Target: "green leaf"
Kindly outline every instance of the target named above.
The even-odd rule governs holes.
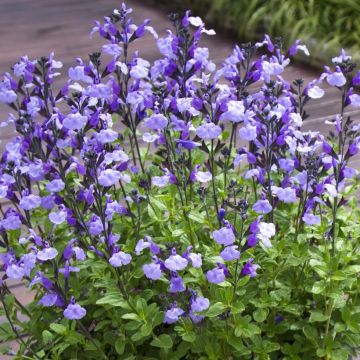
[[[211,318],[215,317],[219,315],[225,311],[226,308],[227,310],[227,305],[226,305],[221,302],[218,302],[214,304],[210,306],[211,307],[207,310],[206,315],[207,317]]]
[[[317,346],[318,344],[319,336],[318,332],[316,328],[312,326],[306,325],[305,327],[304,325],[303,331],[306,337],[307,338],[311,341]]]
[[[44,343],[48,343],[51,342],[54,336],[53,335],[50,331],[46,330],[45,329],[42,333],[42,336]]]
[[[116,340],[115,345],[115,349],[117,353],[117,354],[122,355],[124,353],[125,347],[125,342],[123,338],[120,338]]]
[[[166,205],[155,197],[150,195],[149,198],[151,203],[160,210],[162,211],[166,211],[167,209]]]
[[[198,212],[194,210],[193,210],[189,213],[188,217],[195,222],[202,224],[204,224],[206,223],[206,219],[203,215]]]
[[[139,318],[138,314],[134,313],[128,313],[121,316],[122,319],[131,320],[140,320],[140,316]]]
[[[4,302],[8,311],[11,311],[13,307],[15,300],[15,296],[12,294],[6,294],[4,297]]]
[[[328,320],[329,316],[325,315],[318,311],[312,311],[310,317],[309,321],[310,323],[317,322],[323,322],[327,320]]]
[[[169,335],[165,334],[161,334],[160,336],[154,338],[150,344],[155,347],[164,348],[170,348],[173,346],[173,342],[171,337]]]
[[[121,308],[130,310],[130,308],[129,306],[123,298],[117,293],[110,293],[105,296],[97,300],[96,303],[98,305],[110,305],[116,307],[121,307]]]
[[[311,292],[315,294],[319,294],[323,293],[326,289],[326,282],[322,281],[317,281],[319,282],[315,282],[313,285]]]
[[[179,237],[187,232],[183,229],[177,229],[172,232],[172,237]]]
[[[238,301],[232,305],[231,310],[232,308],[232,313],[235,314],[239,314],[245,310],[245,305],[240,301]]]
[[[51,323],[53,324],[50,324],[50,329],[54,331],[56,333],[61,335],[65,335],[67,331],[67,329],[64,325],[55,323]]]
[[[145,337],[150,335],[152,332],[152,325],[149,323],[145,323],[147,324],[142,325],[140,329],[141,334]]]
[[[261,322],[265,321],[268,315],[268,310],[263,308],[259,309],[258,309],[253,313],[253,317],[256,322]]]
[[[250,322],[251,321],[251,317],[247,315],[247,316],[241,318],[237,320],[235,329],[234,333],[236,337],[251,337],[253,336],[261,333],[261,329],[256,325]]]

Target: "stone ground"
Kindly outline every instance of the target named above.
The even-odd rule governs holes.
[[[67,73],[68,67],[75,65],[75,59],[79,57],[86,59],[89,53],[96,51],[103,42],[97,34],[90,40],[89,35],[94,19],[99,19],[111,13],[112,9],[120,6],[120,2],[111,0],[0,0],[0,73],[6,72],[19,57],[26,54],[32,59],[46,55],[55,50],[55,58],[64,62],[63,73]],[[332,119],[339,110],[340,104],[338,90],[327,87],[325,83],[326,96],[319,100],[308,103],[307,109],[311,116],[306,122],[305,127],[312,130],[319,130],[326,134],[328,125],[324,124],[325,120]],[[154,6],[154,1],[150,2],[137,0],[127,0],[127,6],[134,9],[133,17],[136,24],[141,23],[143,19],[148,18],[152,20],[152,24],[161,36],[170,25],[165,12]],[[232,40],[217,35],[212,37],[205,37],[203,45],[209,47],[211,58],[218,64],[230,53],[234,44]],[[303,78],[308,82],[318,76],[320,71],[306,68],[298,63],[287,68],[284,78],[291,79]],[[149,37],[145,37],[136,42],[140,56],[152,61],[159,55],[153,39]],[[20,283],[12,283],[11,288],[21,302],[26,303],[31,300],[32,294]],[[0,137],[0,148],[3,148],[8,140],[15,133],[9,128],[1,128]],[[7,118],[8,109],[0,105],[0,122]],[[57,79],[57,87],[61,86],[66,78],[62,76]],[[351,110],[346,115],[360,116],[360,112]],[[358,159],[355,165],[360,169],[360,160]],[[9,357],[0,357],[0,359],[9,359]]]

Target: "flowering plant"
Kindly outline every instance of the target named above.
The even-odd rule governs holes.
[[[354,195],[358,185],[358,172],[348,164],[360,148],[360,126],[345,115],[346,107],[360,107],[360,96],[356,92],[360,82],[360,75],[345,52],[333,59],[334,68],[327,67],[319,79],[306,84],[301,79],[289,84],[281,75],[298,50],[309,53],[299,40],[284,55],[280,41],[273,42],[267,35],[263,42],[238,46],[219,68],[209,59],[208,49],[198,46],[202,35],[214,35],[198,17],[170,15],[174,30],[160,39],[147,20],[138,26],[132,23],[129,10],[124,5],[92,29],[107,41],[101,52],[92,54],[88,62],[78,59],[78,64],[69,69],[67,82],[57,93],[53,84],[62,64],[52,55],[33,62],[24,55],[0,83],[0,101],[9,105],[13,111],[6,123],[14,124],[18,135],[7,144],[1,159],[0,195],[4,200],[1,210],[0,239],[3,273],[0,293],[1,313],[8,321],[0,327],[2,341],[13,339],[19,343],[18,358],[45,359],[264,359],[349,359],[360,342],[359,255],[360,215]],[[307,116],[306,105],[325,95],[321,85],[325,81],[340,93],[339,116],[327,121],[331,129],[327,137],[318,132],[301,130]],[[140,56],[133,45],[146,31],[154,36],[162,57],[151,64]],[[24,307],[8,288],[8,279],[23,280],[34,293],[34,301]]]

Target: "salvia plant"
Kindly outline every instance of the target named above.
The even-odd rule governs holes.
[[[10,106],[12,112],[2,125],[15,126],[18,135],[6,144],[0,164],[0,195],[2,199],[0,228],[2,272],[0,295],[2,322],[0,326],[1,341],[18,341],[17,359],[348,359],[355,354],[360,343],[359,212],[357,204],[358,172],[349,164],[360,150],[360,126],[346,115],[347,108],[360,106],[360,76],[349,56],[342,52],[319,78],[306,84],[300,79],[288,83],[282,76],[292,57],[300,50],[308,55],[307,47],[298,40],[288,51],[283,51],[280,38],[273,42],[267,35],[263,42],[235,47],[219,68],[210,60],[208,49],[200,46],[200,37],[214,35],[198,17],[169,15],[173,27],[163,38],[158,36],[147,20],[136,26],[130,18],[131,10],[123,6],[97,23],[91,32],[104,38],[102,49],[68,69],[68,81],[56,92],[53,85],[62,65],[52,54],[35,61],[23,56],[0,82],[0,101]],[[306,106],[324,95],[323,82],[339,91],[338,114],[328,121],[329,135],[301,129],[307,118]],[[136,51],[136,41],[147,32],[153,35],[161,56],[151,64]],[[9,281],[22,281],[34,293],[34,300],[25,307],[9,290]]]

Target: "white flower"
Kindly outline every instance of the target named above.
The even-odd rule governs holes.
[[[356,94],[353,94],[349,96],[350,101],[352,106],[356,107],[360,107],[360,95]]]
[[[297,127],[301,127],[303,122],[302,118],[301,118],[300,114],[296,113],[290,113],[289,116],[290,119],[293,124]]]
[[[152,184],[158,187],[162,188],[166,186],[169,182],[169,176],[167,175],[163,175],[165,176],[154,176],[152,179]]]
[[[327,76],[327,82],[332,86],[340,87],[346,84],[346,79],[342,72],[333,72],[335,73],[329,74]]]
[[[275,229],[275,225],[272,223],[270,223],[260,222],[259,227],[259,232],[257,235],[258,239],[262,242],[265,247],[272,247],[272,245],[270,241],[270,238],[274,236],[276,232]]]
[[[309,88],[307,92],[307,94],[310,98],[314,99],[318,99],[323,97],[325,93],[325,91],[319,87],[318,86],[314,86],[310,88]]]
[[[196,180],[202,183],[205,183],[211,180],[212,178],[212,174],[208,171],[204,172],[200,171],[198,171],[195,175]]]

